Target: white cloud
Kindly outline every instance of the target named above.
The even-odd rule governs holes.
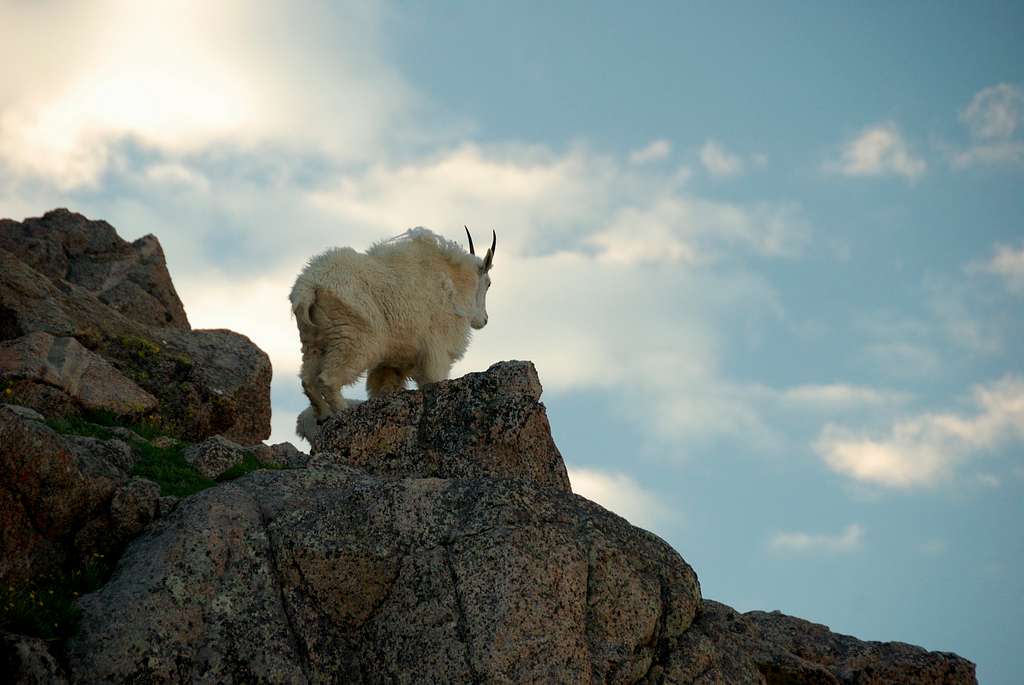
[[[208,178],[201,172],[180,163],[168,162],[159,162],[146,168],[143,173],[146,180],[155,184],[162,184],[182,186],[201,192],[209,192],[210,186]]]
[[[387,141],[419,135],[410,121],[422,104],[395,71],[376,59],[377,9],[366,2],[289,13],[287,6],[253,5],[241,2],[194,3],[184,6],[170,0],[140,3],[123,0],[105,0],[91,4],[19,3],[5,6],[0,38],[9,54],[19,54],[18,68],[0,71],[0,163],[16,174],[41,178],[65,188],[96,184],[107,169],[119,163],[126,143],[169,155],[190,155],[213,146],[246,149],[311,151],[341,159],[365,159]],[[344,10],[345,22],[330,21],[329,13]],[[48,49],[39,49],[38,37],[46,35]]]
[[[106,0],[88,5],[22,3],[6,9],[0,37],[10,52],[25,56],[17,68],[0,72],[0,199],[26,216],[59,204],[109,220],[128,238],[151,232],[161,239],[173,277],[194,326],[230,327],[249,336],[272,356],[276,379],[296,373],[299,343],[285,298],[304,259],[332,244],[360,248],[420,223],[461,241],[463,222],[485,234],[493,227],[500,233],[488,325],[454,373],[484,368],[498,358],[531,358],[537,363],[546,386],[556,392],[589,389],[607,390],[627,415],[660,437],[769,434],[757,404],[766,393],[722,373],[722,320],[733,316],[751,323],[780,313],[771,285],[743,269],[740,257],[795,257],[802,251],[810,230],[799,206],[785,203],[738,204],[698,198],[685,188],[691,170],[644,163],[669,158],[672,145],[659,139],[625,159],[600,153],[578,144],[563,150],[514,142],[489,146],[451,142],[462,124],[433,121],[431,105],[380,57],[378,9],[362,3],[282,15],[287,9],[226,2],[183,9],[171,1],[145,4]],[[291,439],[291,420],[275,405],[275,439]],[[54,50],[38,50],[34,42],[44,33]],[[344,23],[325,13],[345,12]]]
[[[176,280],[177,291],[184,304],[193,328],[227,328],[247,336],[269,355],[272,361],[275,378],[285,374],[297,374],[301,359],[296,326],[291,317],[288,293],[303,264],[299,261],[280,265],[274,271],[241,280],[222,273],[194,274],[189,278]]]
[[[972,398],[976,412],[972,415],[949,413],[926,413],[896,421],[883,435],[870,435],[833,424],[826,425],[814,446],[819,455],[832,470],[855,480],[885,487],[906,489],[935,485],[952,477],[958,465],[984,452],[1009,442],[1024,439],[1024,380],[1012,375],[990,384],[975,387]]]
[[[717,142],[713,140],[707,140],[700,150],[700,159],[707,172],[716,177],[727,177],[741,174],[745,168],[745,164],[742,158],[727,151]]]
[[[1013,84],[1003,83],[980,90],[960,113],[960,118],[968,130],[972,142],[967,148],[953,154],[953,164],[957,167],[966,167],[987,164],[1024,164],[1024,142],[1018,135],[1024,116],[1024,90]]]
[[[771,537],[768,544],[771,549],[778,552],[849,552],[859,549],[862,545],[865,532],[864,527],[855,523],[849,525],[840,533],[834,535],[822,534],[812,534],[804,532],[779,532]]]
[[[663,139],[653,141],[643,148],[633,151],[630,155],[630,162],[634,164],[640,164],[667,159],[671,152],[671,145],[670,141]]]
[[[839,161],[826,164],[825,169],[848,176],[859,177],[898,175],[910,179],[918,177],[926,171],[927,165],[925,161],[914,156],[895,124],[889,122],[879,124],[866,128],[857,137],[843,145]]]
[[[674,512],[659,499],[657,495],[645,488],[630,476],[620,472],[613,472],[590,468],[567,467],[573,492],[597,503],[630,521],[633,525],[650,530],[669,522],[677,523],[678,519]]]
[[[584,242],[598,249],[599,259],[626,264],[661,262],[697,264],[714,260],[732,248],[740,248],[765,257],[794,257],[800,253],[810,232],[798,207],[781,205],[758,205],[747,207],[704,200],[677,194],[664,194],[645,206],[623,206],[615,210]]]
[[[981,139],[1006,139],[1012,137],[1019,125],[1021,117],[1024,112],[1024,93],[1016,86],[1004,83],[986,88],[976,94],[970,103],[961,113],[961,119],[974,137]]]
[[[994,255],[987,262],[979,263],[972,263],[967,269],[972,272],[980,271],[1000,277],[1009,291],[1015,294],[1024,294],[1024,243],[1018,248],[1006,245],[997,245]]]
[[[781,400],[805,410],[819,411],[828,410],[849,410],[864,407],[887,407],[905,403],[910,398],[904,393],[880,390],[875,388],[838,383],[831,384],[808,384],[787,389],[781,393]]]
[[[393,233],[396,226],[424,225],[455,230],[464,222],[474,227],[501,217],[502,245],[529,254],[550,252],[563,248],[589,251],[608,261],[627,264],[656,261],[676,263],[711,258],[735,246],[768,257],[798,255],[810,231],[798,206],[783,204],[738,205],[711,201],[687,195],[677,174],[668,175],[627,167],[617,160],[577,146],[561,155],[542,147],[509,145],[485,147],[466,143],[415,163],[374,165],[367,173],[342,175],[310,195],[312,203],[343,221]]]
[[[589,389],[620,393],[623,411],[659,436],[678,438],[767,431],[748,387],[721,377],[719,323],[723,316],[742,316],[747,323],[778,314],[779,307],[768,284],[739,270],[717,271],[715,261],[739,249],[768,257],[796,253],[806,231],[797,208],[765,206],[749,208],[705,201],[681,194],[673,179],[629,170],[622,163],[575,148],[560,156],[540,148],[485,149],[467,144],[420,161],[394,166],[380,164],[333,179],[319,191],[303,192],[301,188],[250,186],[233,179],[218,184],[218,193],[204,193],[189,184],[158,188],[168,205],[162,209],[139,203],[119,205],[112,222],[163,236],[170,267],[194,325],[228,326],[250,336],[271,355],[277,377],[297,371],[298,342],[285,297],[305,258],[331,244],[361,248],[419,222],[460,241],[462,221],[485,230],[488,224],[473,217],[501,217],[488,327],[477,335],[466,359],[453,370],[454,375],[481,369],[498,359],[527,358],[536,362],[546,387],[555,392]],[[189,177],[175,168],[160,175],[175,180]],[[145,177],[139,192],[151,193],[155,182]],[[236,238],[224,216],[240,224]],[[226,254],[209,253],[224,244],[231,246]],[[687,251],[687,258],[675,258],[670,250]]]

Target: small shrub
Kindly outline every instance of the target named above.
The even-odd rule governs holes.
[[[160,353],[161,347],[156,343],[141,336],[121,336],[118,341],[123,348],[137,358],[143,360]]]

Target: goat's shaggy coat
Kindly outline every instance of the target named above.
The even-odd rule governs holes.
[[[494,246],[483,259],[421,227],[374,245],[364,255],[350,248],[332,248],[312,258],[295,282],[290,298],[302,345],[301,385],[312,406],[298,418],[297,433],[311,440],[318,420],[345,407],[340,391],[368,370],[367,391],[370,397],[403,388],[408,377],[419,385],[446,379],[454,362],[464,355],[469,343],[472,328],[482,328],[487,322],[485,299]]]

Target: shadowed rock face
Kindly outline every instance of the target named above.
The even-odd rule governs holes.
[[[0,377],[6,401],[33,407],[49,418],[71,415],[82,409],[104,409],[120,415],[146,415],[170,433],[195,441],[217,434],[249,445],[270,436],[270,360],[247,337],[225,330],[191,331],[171,282],[158,241],[152,235],[130,244],[122,240],[109,224],[63,210],[55,210],[40,218],[20,222],[0,220]]]
[[[187,317],[170,278],[161,246],[154,236],[148,235],[130,243],[120,238],[113,227],[105,221],[91,221],[82,215],[57,208],[40,218],[26,219],[23,223],[0,218],[0,248],[12,253],[37,271],[54,280],[64,280],[82,287],[127,317],[145,325],[189,329]]]
[[[53,573],[69,564],[79,564],[95,553],[109,553],[139,533],[155,516],[159,489],[153,482],[128,477],[133,463],[132,450],[121,441],[59,435],[22,409],[0,405],[0,570],[0,583],[18,585]]]

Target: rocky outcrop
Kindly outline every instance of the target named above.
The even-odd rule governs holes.
[[[142,415],[154,409],[158,403],[156,399],[122,374],[106,360],[85,348],[72,337],[56,338],[45,332],[37,331],[10,341],[0,343],[0,375],[51,387],[79,401],[84,408],[109,411],[119,415]]]
[[[246,445],[258,443],[269,437],[271,410],[270,399],[271,365],[268,356],[246,337],[225,329],[197,330],[186,332],[164,329],[154,339],[159,360],[161,348],[163,355],[161,362],[140,360],[129,344],[127,356],[123,345],[117,353],[125,364],[140,364],[159,377],[184,376],[178,387],[162,394],[160,412],[168,417],[168,423],[180,425],[182,430],[173,432],[188,440],[199,440],[212,435],[220,435]]]
[[[35,270],[55,281],[66,281],[80,286],[128,318],[148,326],[188,329],[189,325],[186,314],[169,275],[161,246],[155,236],[149,235],[129,243],[118,236],[116,231],[107,221],[91,221],[82,215],[57,208],[40,218],[30,218],[21,223],[7,219],[0,219],[0,248],[12,253]]]
[[[158,242],[151,235],[129,245],[105,222],[91,221],[65,210],[56,210],[39,219],[0,222],[0,340],[5,344],[0,356],[0,387],[5,401],[33,407],[49,418],[71,415],[98,404],[89,393],[129,400],[121,404],[101,402],[102,408],[118,414],[143,412],[165,432],[193,441],[218,434],[245,444],[257,443],[270,436],[270,359],[245,336],[225,330],[191,331],[167,272]],[[159,403],[155,409],[140,393],[146,393]],[[83,383],[86,372],[102,374]]]
[[[0,584],[18,585],[54,574],[70,565],[80,565],[93,555],[111,553],[139,533],[154,516],[159,490],[153,482],[130,478],[128,473],[134,462],[132,450],[122,441],[60,435],[38,420],[5,405],[0,405],[0,564]]]
[[[542,389],[535,367],[529,362],[501,362],[482,373],[471,373],[461,378],[428,385],[422,391],[395,393],[367,401],[326,422],[311,451],[322,459],[350,465],[377,475],[412,477],[472,478],[479,477],[526,479],[565,491],[571,490],[563,460],[552,438],[545,408],[539,401]]]
[[[272,467],[281,468],[303,468],[307,466],[311,456],[301,451],[289,442],[283,442],[270,445],[258,444],[250,448],[256,460],[261,464]]]
[[[742,614],[721,603],[704,599],[701,610],[690,628],[667,654],[667,659],[650,674],[649,682],[737,685],[773,683],[855,685],[976,683],[974,664],[954,654],[927,651],[922,648],[898,642],[865,642],[849,636],[833,633],[825,626],[775,612],[754,611]]]
[[[0,405],[0,591],[77,569],[97,554],[122,555],[108,583],[82,588],[80,630],[65,643],[0,632],[0,669],[6,682],[276,682],[841,683],[974,683],[974,665],[959,657],[898,643],[864,642],[777,612],[741,613],[702,597],[695,571],[666,542],[571,492],[564,464],[551,435],[536,371],[529,362],[499,362],[485,372],[378,398],[324,422],[310,457],[289,444],[255,445],[269,434],[269,359],[245,337],[226,331],[192,331],[171,284],[158,243],[151,235],[129,245],[108,225],[60,209],[39,219],[0,222],[0,391],[9,405]],[[91,412],[145,421],[105,428],[81,419]],[[179,489],[138,477],[163,470],[192,479]],[[276,467],[215,484],[261,464]]]
[[[309,469],[259,472],[181,503],[171,516],[129,548],[115,578],[103,590],[82,600],[83,628],[70,647],[69,658],[77,681],[332,682],[482,682],[635,682],[644,676],[665,646],[687,629],[701,601],[695,573],[667,544],[582,498],[528,482],[491,479],[378,478],[347,467],[321,466]]]
[[[274,468],[300,468],[307,465],[309,456],[287,442],[270,445],[261,444],[244,446],[218,435],[187,447],[183,452],[183,458],[205,477],[215,479],[222,476],[234,467],[238,466],[250,459],[261,465]]]
[[[546,426],[537,377],[530,363],[496,364],[486,372],[370,401],[324,424],[314,454],[304,468],[258,472],[187,499],[129,546],[111,583],[81,601],[82,629],[70,643],[67,659],[76,682],[326,682],[791,683],[974,683],[973,664],[958,657],[894,643],[866,643],[782,614],[738,614],[724,605],[702,600],[696,574],[666,542],[571,492]]]

